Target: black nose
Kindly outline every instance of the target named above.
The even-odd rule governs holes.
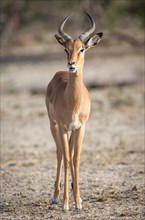
[[[68,62],[69,65],[74,65],[75,63],[73,60],[72,62]]]

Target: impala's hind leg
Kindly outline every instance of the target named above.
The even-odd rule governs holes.
[[[73,188],[74,184],[74,166],[73,162],[74,152],[74,132],[72,131],[69,142],[69,148],[70,162],[70,167],[71,171],[72,181],[71,186],[74,191],[74,186]]]
[[[54,196],[52,200],[52,204],[57,204],[58,202],[60,192],[61,184],[61,175],[62,159],[62,153],[61,144],[60,140],[59,133],[58,129],[57,124],[56,124],[52,122],[50,126],[52,134],[53,137],[56,144],[57,160],[57,171],[56,176],[55,187]]]

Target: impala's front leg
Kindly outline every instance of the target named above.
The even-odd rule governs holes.
[[[68,177],[69,161],[70,161],[69,157],[69,153],[68,138],[66,131],[62,128],[59,129],[60,136],[62,147],[63,154],[64,164],[64,195],[63,208],[64,210],[68,210],[69,208],[69,202],[68,187]]]
[[[57,152],[57,172],[55,184],[55,190],[54,195],[52,200],[52,204],[57,204],[59,200],[60,188],[61,171],[62,159],[62,152],[60,140],[58,132],[58,128],[56,124],[55,123],[51,121],[50,126],[53,137],[56,144]]]
[[[82,208],[82,201],[80,197],[79,186],[79,170],[80,158],[81,148],[83,140],[84,134],[85,126],[83,126],[77,130],[75,130],[74,148],[74,197],[76,205],[77,210]]]

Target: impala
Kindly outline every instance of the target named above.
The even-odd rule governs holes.
[[[83,70],[85,51],[90,48],[98,44],[100,40],[103,35],[103,33],[94,34],[95,28],[95,23],[93,19],[90,15],[86,13],[91,23],[91,27],[84,33],[79,36],[75,39],[71,38],[68,34],[63,31],[64,26],[67,20],[70,16],[66,17],[61,24],[58,31],[59,35],[56,34],[55,37],[60,44],[64,47],[67,55],[68,71],[60,71],[55,74],[53,78],[48,85],[46,95],[46,103],[48,114],[50,121],[50,126],[51,132],[55,142],[57,151],[57,172],[56,176],[54,196],[52,200],[52,204],[57,204],[59,200],[60,188],[61,183],[60,182],[62,159],[63,157],[64,165],[64,188],[63,209],[68,211],[69,207],[68,180],[68,171],[70,166],[72,178],[72,185],[76,209],[82,209],[82,201],[80,196],[79,187],[79,168],[81,148],[83,140],[86,122],[87,122],[90,112],[90,99],[89,94],[83,82]],[[70,138],[69,135],[69,130],[70,132]]]

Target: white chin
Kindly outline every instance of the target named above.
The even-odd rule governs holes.
[[[73,69],[69,69],[70,74],[71,73],[75,73],[76,71],[76,69],[71,70]]]

